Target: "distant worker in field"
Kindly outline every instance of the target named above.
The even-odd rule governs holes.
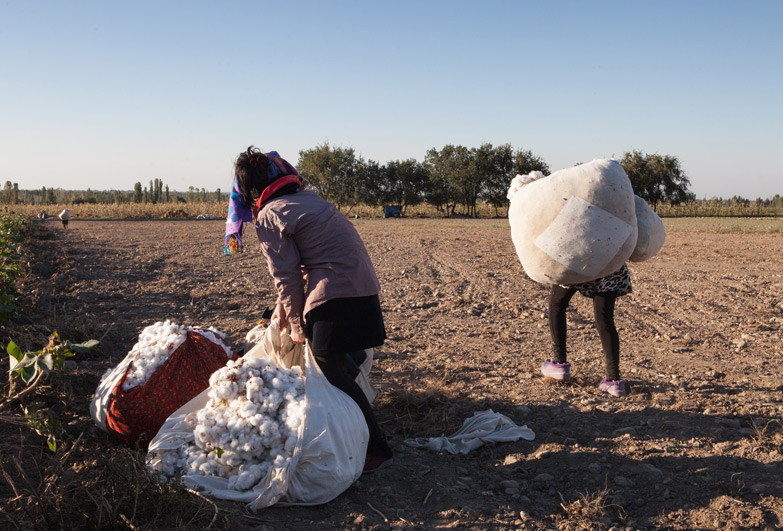
[[[252,146],[239,155],[235,162],[235,182],[230,196],[224,254],[242,250],[242,228],[244,222],[254,222],[261,247],[278,292],[278,297],[272,319],[279,318],[282,328],[287,328],[293,341],[299,343],[309,340],[316,362],[329,382],[352,398],[361,409],[370,432],[364,471],[369,472],[391,465],[393,455],[366,396],[350,371],[348,353],[383,345],[386,335],[378,294],[380,287],[375,270],[365,246],[353,225],[337,208],[314,192],[304,189],[304,183],[297,170],[275,152],[264,153]]]
[[[64,209],[58,216],[61,220],[64,228],[67,229],[69,220],[71,217],[71,213],[66,209]]]
[[[43,209],[38,215],[37,217],[42,221],[45,221],[48,216],[46,212]]]

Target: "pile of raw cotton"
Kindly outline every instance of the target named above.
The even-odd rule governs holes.
[[[158,322],[143,329],[139,336],[137,342],[128,354],[133,360],[129,368],[122,386],[123,391],[128,390],[143,384],[171,355],[186,340],[188,331],[199,333],[214,343],[224,346],[228,360],[232,358],[233,354],[223,341],[225,335],[214,328],[182,327],[168,320],[162,322]]]
[[[206,407],[185,416],[185,422],[193,426],[193,440],[175,449],[159,450],[148,457],[148,464],[153,470],[170,477],[178,474],[215,476],[227,479],[229,490],[248,490],[261,481],[273,467],[283,467],[292,458],[305,417],[305,379],[299,366],[288,369],[280,368],[269,358],[245,357],[228,364],[211,375]]]

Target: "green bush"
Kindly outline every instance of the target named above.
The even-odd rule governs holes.
[[[15,284],[16,280],[23,270],[20,260],[20,250],[22,242],[29,226],[29,218],[23,215],[10,213],[0,213],[0,323],[8,321],[16,309],[16,303],[18,295]]]

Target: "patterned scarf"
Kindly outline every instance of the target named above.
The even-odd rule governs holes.
[[[229,199],[229,206],[226,224],[226,232],[224,244],[224,255],[240,252],[245,248],[242,239],[244,228],[244,223],[249,222],[255,223],[254,217],[262,204],[271,196],[273,192],[282,187],[277,185],[277,181],[283,177],[295,175],[296,179],[285,179],[285,182],[279,182],[283,186],[291,182],[300,182],[300,190],[304,189],[304,183],[296,169],[291,165],[276,152],[272,151],[265,154],[269,161],[268,180],[267,187],[256,205],[248,205],[244,200],[240,190],[238,180],[235,179]]]

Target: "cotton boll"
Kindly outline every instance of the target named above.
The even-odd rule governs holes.
[[[253,416],[257,413],[258,408],[256,404],[251,401],[246,401],[239,407],[239,413],[241,417],[245,418],[249,418]]]
[[[293,454],[293,453],[295,449],[298,438],[294,435],[295,436],[290,436],[286,438],[284,448],[286,453],[289,454]]]

